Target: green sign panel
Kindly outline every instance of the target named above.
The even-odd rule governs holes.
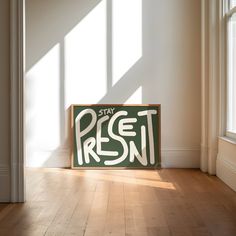
[[[159,167],[161,162],[160,155],[160,105],[73,105],[72,110],[73,149],[72,162],[72,168],[87,168],[92,167],[97,168],[104,167],[139,168],[154,168]]]

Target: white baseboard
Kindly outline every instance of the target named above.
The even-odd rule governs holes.
[[[217,176],[230,187],[235,191],[236,191],[236,166],[235,164],[230,162],[223,158],[222,157],[221,155],[218,155],[217,162]]]
[[[162,167],[165,168],[199,168],[200,166],[200,149],[164,149],[161,151]]]
[[[200,149],[161,149],[161,160],[163,169],[164,168],[200,168]],[[53,152],[51,151],[40,151],[28,154],[29,158],[26,158],[26,167],[50,167],[57,168],[70,167],[70,149],[61,149]]]
[[[4,165],[0,165],[0,196],[0,202],[10,202],[10,171],[9,167]]]

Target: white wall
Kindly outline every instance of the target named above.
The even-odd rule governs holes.
[[[0,102],[1,111],[0,120],[0,153],[1,151],[0,158],[0,202],[9,201],[10,199],[10,138],[10,94],[10,48],[9,44],[10,28],[10,19],[9,12],[10,14],[9,4],[9,0],[0,0],[0,27],[1,31],[0,38],[0,93],[1,97]]]
[[[111,1],[99,0],[88,1],[84,0],[59,1],[55,0],[26,0],[26,122],[27,166],[68,166],[70,145],[69,132],[69,108],[71,104],[96,103],[160,103],[162,107],[162,133],[161,138],[163,167],[199,167],[200,151],[200,37],[200,23],[201,17],[200,0],[114,0],[112,8]]]

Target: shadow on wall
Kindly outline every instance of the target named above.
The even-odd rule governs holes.
[[[26,146],[26,166],[37,166],[65,167],[70,165],[69,161],[70,149],[70,104],[117,103],[130,103],[134,104],[147,103],[162,103],[162,130],[166,130],[162,136],[162,146],[167,147],[198,147],[200,140],[200,41],[200,23],[196,20],[200,11],[200,4],[195,0],[181,0],[177,1],[165,0],[99,0],[74,0],[69,2],[65,0],[58,1],[54,0],[45,1],[35,0],[26,0]]]

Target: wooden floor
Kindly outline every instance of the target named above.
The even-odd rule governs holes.
[[[103,236],[107,235],[124,236],[144,236],[181,235],[185,236],[192,235],[200,236],[215,235],[220,236],[229,235],[236,236],[236,194],[216,177],[206,175],[197,170],[164,169],[159,171],[131,170],[119,170],[113,171],[109,170],[83,171],[64,169],[28,169],[27,174],[27,202],[23,204],[0,204],[0,236],[9,235],[21,235],[25,236],[44,235],[54,235]]]

